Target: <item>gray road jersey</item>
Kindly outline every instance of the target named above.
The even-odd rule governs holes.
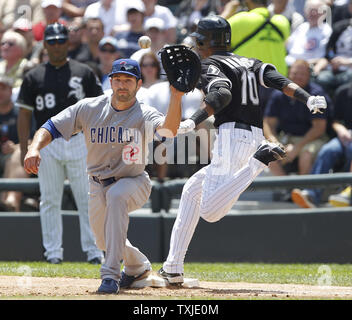
[[[88,174],[104,179],[112,176],[117,177],[136,176],[140,174],[144,171],[147,160],[148,143],[153,140],[154,132],[157,127],[162,124],[165,118],[163,114],[151,107],[137,101],[131,108],[123,111],[116,111],[111,105],[111,96],[102,95],[97,97],[84,99],[62,111],[51,119],[57,130],[62,134],[63,138],[67,140],[74,134],[80,131],[83,131],[88,152],[87,161],[87,166]]]

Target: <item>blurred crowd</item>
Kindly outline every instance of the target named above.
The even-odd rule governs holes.
[[[181,43],[191,47],[196,46],[189,34],[193,32],[200,18],[213,14],[220,15],[228,20],[232,29],[231,47],[234,53],[245,56],[254,57],[276,66],[279,72],[288,77],[313,95],[325,95],[329,109],[323,114],[311,115],[305,105],[290,99],[280,92],[262,88],[260,94],[264,117],[264,129],[267,138],[283,143],[288,151],[287,159],[270,165],[267,173],[272,175],[307,174],[316,174],[351,170],[352,148],[352,25],[352,0],[242,0],[12,0],[0,0],[0,137],[1,141],[0,160],[0,169],[2,178],[28,178],[20,163],[16,121],[17,111],[16,100],[24,75],[37,65],[48,61],[48,56],[43,44],[43,34],[47,25],[57,22],[65,25],[69,32],[69,57],[88,65],[99,78],[106,94],[110,92],[109,73],[114,59],[130,57],[140,62],[144,85],[137,94],[137,98],[165,113],[170,95],[168,83],[163,70],[158,51],[167,44]],[[214,129],[211,117],[189,135],[198,136],[196,148],[177,148],[177,138],[166,146],[168,164],[153,163],[147,166],[148,173],[159,183],[169,180],[188,177],[210,161]],[[295,189],[281,196],[303,207],[314,207],[327,200],[333,205],[344,206],[350,204],[351,190],[350,186],[341,186],[343,192],[330,195],[325,199],[323,190],[303,190]],[[3,210],[19,211],[26,200],[29,205],[39,207],[35,200],[24,196],[18,192],[3,192],[0,200]],[[183,97],[183,119],[189,117],[200,105],[203,99],[203,93],[197,89]],[[143,35],[149,36],[152,41],[151,48],[141,50],[137,40]],[[186,165],[171,164],[181,152],[186,153]],[[202,132],[208,133],[205,141],[199,138]],[[152,148],[158,148],[158,142]]]

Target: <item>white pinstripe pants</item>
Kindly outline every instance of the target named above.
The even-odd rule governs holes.
[[[183,264],[188,247],[192,238],[200,217],[209,222],[216,222],[223,218],[233,206],[242,193],[261,172],[265,167],[265,165],[252,157],[259,145],[264,139],[262,130],[253,126],[251,131],[234,128],[234,122],[221,125],[214,145],[213,156],[211,163],[194,174],[186,183],[183,189],[179,210],[173,228],[171,236],[169,253],[167,259],[163,265],[165,271],[171,273],[183,273]]]
[[[55,258],[63,259],[62,236],[63,232],[62,223],[61,208],[64,182],[67,177],[70,182],[71,188],[78,210],[80,226],[80,237],[82,250],[87,253],[87,259],[90,260],[96,257],[102,257],[102,252],[96,247],[95,240],[89,223],[88,212],[88,177],[86,171],[86,149],[83,134],[79,134],[66,141],[62,138],[55,139],[54,141],[40,151],[41,159],[38,175],[41,196],[40,203],[40,214],[43,242],[45,250],[44,256],[48,259]]]

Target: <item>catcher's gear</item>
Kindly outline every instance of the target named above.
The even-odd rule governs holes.
[[[201,72],[201,64],[199,56],[194,51],[187,47],[183,45],[173,45],[171,46],[166,46],[160,50],[161,61],[166,74],[168,80],[173,87],[180,91],[185,92],[189,92],[193,90],[196,86],[198,82]]]
[[[312,96],[308,98],[307,105],[309,109],[313,114],[318,113],[323,113],[324,109],[328,108],[327,107],[327,103],[324,96]]]
[[[189,35],[194,38],[195,36],[198,47],[206,47],[221,48],[226,50],[230,48],[231,40],[231,27],[227,20],[218,15],[211,16],[205,17],[199,20],[196,31]]]
[[[191,119],[187,119],[183,121],[182,121],[179,126],[177,133],[178,134],[184,134],[192,131],[196,127],[195,122]]]

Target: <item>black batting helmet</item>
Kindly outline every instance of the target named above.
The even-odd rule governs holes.
[[[55,24],[50,24],[45,28],[44,35],[44,40],[46,41],[56,39],[68,39],[68,30],[63,24],[57,23],[53,23]]]
[[[228,49],[230,48],[231,38],[231,29],[230,25],[227,20],[219,16],[214,15],[205,17],[199,20],[196,31],[189,36],[195,37],[197,41],[198,46],[206,46],[215,48]]]

